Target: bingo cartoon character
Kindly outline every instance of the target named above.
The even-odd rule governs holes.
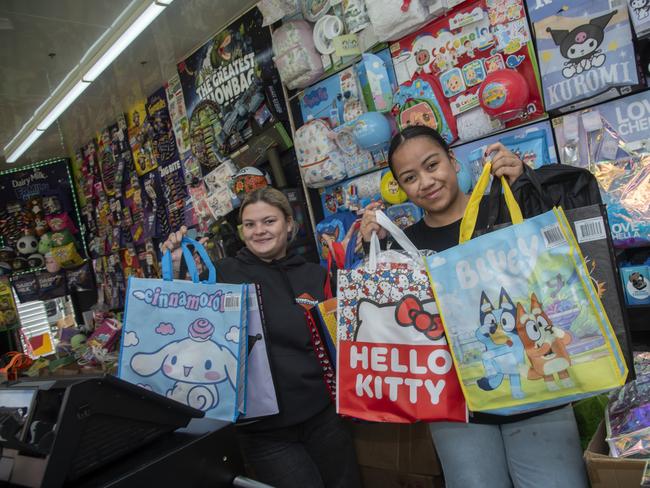
[[[564,30],[555,30],[550,27],[546,29],[550,34],[555,44],[560,47],[560,53],[566,60],[562,73],[565,78],[569,78],[595,67],[602,66],[607,56],[598,49],[604,40],[605,28],[611,19],[618,11],[615,10],[604,15],[594,18],[587,23],[579,26],[570,31]]]
[[[481,294],[479,315],[480,319],[480,325],[475,332],[476,339],[486,347],[481,356],[486,375],[478,380],[477,384],[480,389],[487,391],[495,390],[502,384],[504,377],[508,376],[510,383],[511,394],[513,398],[523,398],[525,395],[521,388],[521,381],[519,365],[525,364],[524,347],[516,332],[515,313],[515,306],[505,289],[501,288],[498,308],[494,307],[483,290]]]
[[[171,342],[153,353],[138,353],[133,356],[130,363],[134,372],[143,377],[149,377],[161,371],[164,376],[176,381],[172,388],[165,393],[167,397],[203,411],[207,411],[217,406],[219,402],[218,384],[228,382],[233,390],[236,383],[237,371],[237,359],[230,350],[213,340],[212,335],[215,329],[212,323],[204,318],[199,318],[189,325],[187,338]]]
[[[630,5],[631,8],[639,20],[644,19],[650,15],[650,0],[631,0]]]
[[[543,378],[548,391],[557,391],[560,387],[555,383],[554,375],[557,374],[562,387],[569,388],[575,386],[570,377],[568,369],[571,364],[571,360],[566,347],[572,340],[571,335],[559,327],[555,327],[548,316],[544,311],[541,304],[534,293],[531,296],[530,312],[526,311],[521,303],[517,303],[517,314],[516,327],[531,365],[526,375],[529,380],[537,380]]]

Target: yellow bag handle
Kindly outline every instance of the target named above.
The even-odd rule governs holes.
[[[471,195],[461,222],[459,243],[461,244],[470,240],[474,232],[478,217],[480,202],[490,181],[491,163],[488,162],[484,165],[482,173]],[[501,181],[504,192],[505,201],[513,224],[518,224],[523,222],[523,216],[520,208],[510,188],[506,178],[502,176]]]

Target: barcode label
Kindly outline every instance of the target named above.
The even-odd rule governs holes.
[[[240,295],[235,295],[229,294],[224,297],[224,311],[236,311],[240,310],[241,305],[240,299],[241,299]]]
[[[576,232],[576,236],[578,243],[582,243],[592,241],[604,239],[606,238],[606,231],[604,222],[602,217],[598,217],[574,222]]]
[[[566,243],[566,240],[560,228],[559,224],[556,224],[549,226],[542,229],[543,238],[545,239],[546,248],[550,248],[559,246]]]

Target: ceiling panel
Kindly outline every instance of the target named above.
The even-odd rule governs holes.
[[[117,114],[125,111],[134,103],[150,94],[176,73],[176,64],[234,19],[255,5],[255,0],[175,0],[77,100],[16,163],[10,165],[5,162],[4,155],[0,155],[0,169],[52,157],[65,156],[92,138],[97,131],[114,121]],[[9,141],[43,101],[49,92],[78,62],[84,53],[130,3],[126,0],[58,0],[54,2],[46,0],[0,0],[0,18],[9,18],[13,25],[13,30],[0,30],[0,145],[0,150]],[[51,52],[57,52],[53,60],[47,56]]]

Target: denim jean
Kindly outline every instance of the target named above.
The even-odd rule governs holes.
[[[435,446],[440,458],[447,488],[570,488],[585,488],[589,486],[585,469],[577,426],[571,405],[517,422],[499,425],[469,424],[445,422],[429,424]]]
[[[252,470],[251,477],[277,488],[356,488],[361,486],[360,475],[355,451],[351,435],[347,427],[337,415],[334,408],[330,406],[325,411],[298,425],[267,432],[258,432],[238,431],[238,437],[246,462]]]

